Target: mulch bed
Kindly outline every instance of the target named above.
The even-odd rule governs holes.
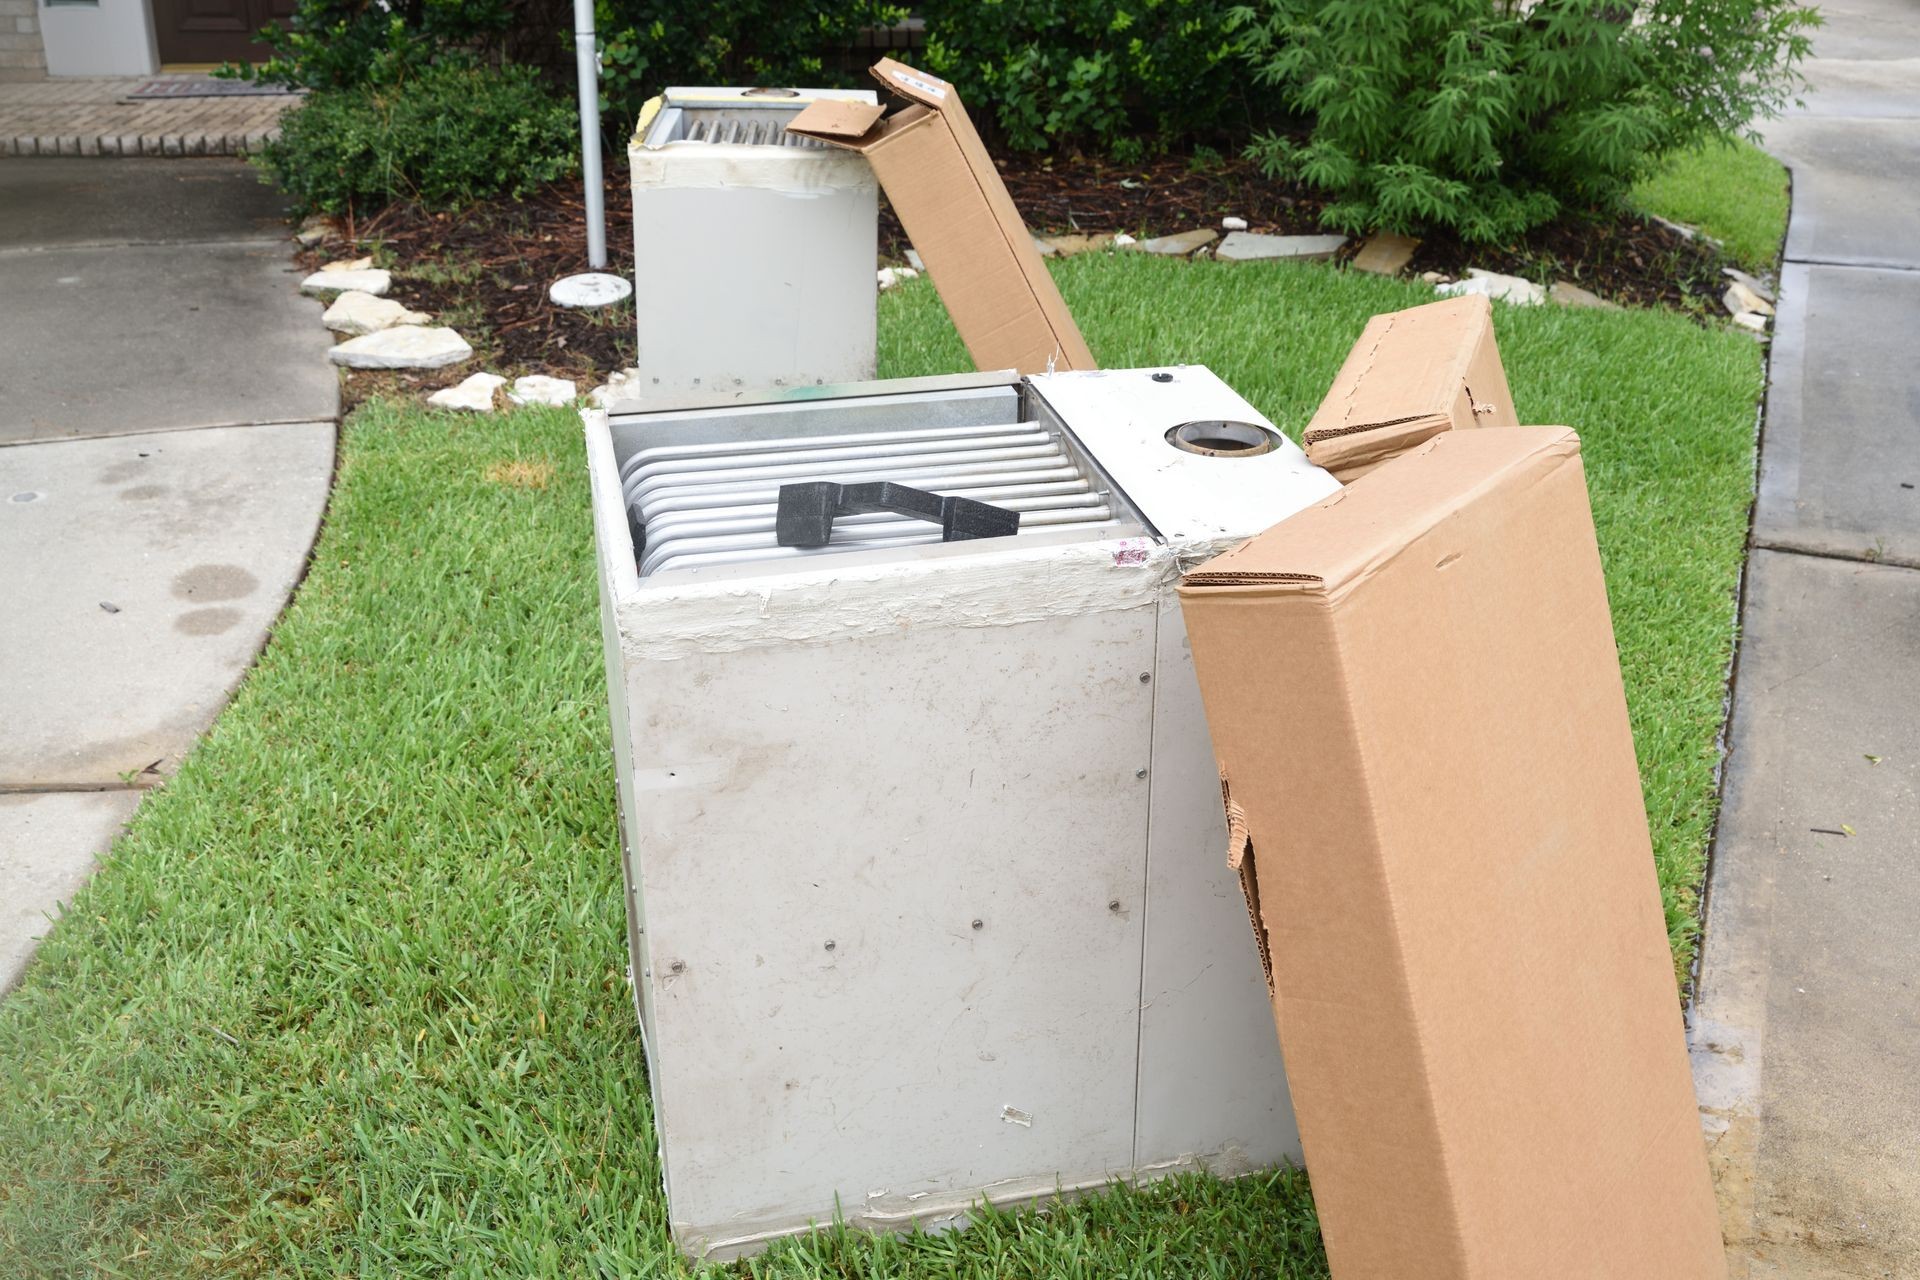
[[[396,272],[395,298],[455,326],[475,346],[478,366],[504,373],[544,372],[578,379],[583,389],[634,361],[635,337],[630,306],[575,312],[550,303],[546,287],[562,275],[586,270],[584,203],[577,184],[560,184],[522,199],[501,198],[454,214],[395,204],[368,219],[339,219],[340,235],[304,255],[310,267],[334,257],[377,251]],[[1127,166],[1080,158],[1012,157],[998,162],[1011,195],[1036,234],[1120,232],[1141,236],[1218,226],[1225,215],[1245,218],[1254,232],[1305,234],[1320,232],[1321,197],[1291,183],[1268,178],[1242,159],[1171,157]],[[1537,230],[1511,245],[1470,247],[1445,234],[1423,240],[1408,270],[1459,277],[1471,266],[1537,279],[1565,279],[1621,304],[1683,308],[1717,314],[1720,257],[1712,246],[1636,216],[1606,221],[1568,219]],[[608,271],[632,277],[631,195],[622,166],[610,175],[607,189]],[[447,385],[444,371],[349,375],[348,400],[355,403],[377,388],[410,389]],[[879,243],[882,256],[898,262],[910,242],[883,200]]]

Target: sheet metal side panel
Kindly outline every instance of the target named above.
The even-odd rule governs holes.
[[[1054,410],[1150,524],[1171,541],[1209,541],[1223,537],[1248,537],[1339,489],[1339,481],[1309,461],[1298,445],[1281,434],[1281,445],[1268,454],[1241,458],[1209,457],[1183,451],[1166,442],[1168,430],[1194,420],[1230,419],[1275,429],[1270,421],[1203,365],[1060,373],[1031,377],[1030,385]]]
[[[592,498],[598,593],[607,684],[613,764],[621,821],[621,859],[629,951],[630,979],[644,1039],[650,1051],[653,1042],[650,990],[645,974],[645,905],[632,855],[638,838],[633,789],[633,741],[626,665],[622,659],[621,603],[637,586],[632,543],[619,500],[619,482],[605,412],[589,409],[582,413]]]
[[[1006,626],[936,626],[641,662],[633,672],[636,853],[649,915],[656,1026],[654,1076],[675,1236],[690,1253],[831,1217],[898,1226],[928,1201],[958,1203],[1009,1185],[1069,1185],[1126,1174],[1131,1162],[1147,798],[1146,766],[1156,602],[1117,611],[1063,612]]]
[[[638,392],[643,396],[862,381],[875,374],[876,311],[877,189],[873,184],[831,190],[787,191],[755,186],[650,185],[634,171],[634,210]]]
[[[1141,1012],[1136,1166],[1145,1171],[1195,1157],[1219,1175],[1232,1176],[1287,1160],[1300,1163],[1301,1152],[1265,983],[1237,877],[1226,864],[1226,832],[1216,764],[1178,598],[1170,588],[1159,604]]]

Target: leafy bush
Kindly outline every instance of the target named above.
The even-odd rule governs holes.
[[[1609,211],[1662,157],[1709,136],[1745,131],[1754,117],[1774,114],[1800,82],[1795,66],[1809,49],[1807,30],[1819,20],[1793,0],[1643,0],[1639,4],[1570,0],[1261,0],[1230,17],[1262,81],[1282,88],[1290,105],[1314,120],[1306,141],[1268,133],[1249,150],[1270,172],[1297,177],[1336,196],[1324,220],[1340,231],[1450,229],[1475,242],[1505,239],[1568,211]]]
[[[549,25],[547,39],[557,52],[564,38],[570,46],[564,6],[547,0],[531,5],[515,0],[298,0],[287,23],[269,25],[259,34],[274,55],[260,65],[230,64],[221,70],[231,76],[312,89],[352,88],[367,84],[396,84],[450,55],[495,61],[516,51],[506,48],[510,35],[536,16],[526,10],[539,8]]]
[[[1244,138],[1259,99],[1273,96],[1249,87],[1238,37],[1228,30],[1227,11],[1221,0],[933,0],[920,6],[928,29],[927,68],[956,84],[974,114],[1018,150],[1042,150],[1056,142],[1087,140],[1124,157],[1196,137],[1238,132]]]
[[[399,198],[416,199],[431,206],[452,207],[504,190],[519,196],[573,172],[577,156],[575,109],[545,89],[532,69],[514,66],[491,71],[452,63],[428,67],[398,83],[316,90],[282,119],[280,138],[264,147],[257,161],[274,183],[293,197],[301,209],[329,212],[365,211]]]
[[[633,120],[642,104],[670,84],[760,85],[826,87],[871,87],[869,79],[834,63],[828,55],[851,48],[862,29],[891,25],[906,16],[906,6],[877,0],[714,0],[693,4],[682,0],[595,0],[602,58],[602,107],[617,138]]]

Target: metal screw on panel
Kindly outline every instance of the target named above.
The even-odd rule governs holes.
[[[1108,909],[1112,912],[1117,913],[1121,911],[1122,907],[1122,903],[1117,898],[1108,902]]]
[[[1138,678],[1141,683],[1145,684],[1150,682],[1152,677],[1150,672],[1141,672]]]
[[[679,960],[675,960],[669,966],[670,972],[678,974],[684,971],[686,967],[685,961]]]
[[[984,926],[984,920],[976,918],[971,921],[971,928],[975,930],[981,930]]]
[[[1148,770],[1145,768],[1136,769],[1135,777],[1138,779],[1145,779],[1148,775]]]
[[[836,949],[836,942],[832,940],[827,940],[824,945],[825,950],[830,952]]]

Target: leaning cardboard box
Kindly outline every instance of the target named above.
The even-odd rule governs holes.
[[[1367,325],[1302,436],[1308,458],[1348,483],[1390,458],[1445,431],[1477,427],[1511,427],[1519,424],[1495,340],[1491,303],[1485,296],[1469,295],[1374,317]]]
[[[822,99],[811,104],[787,125],[788,132],[865,155],[923,263],[979,370],[1012,368],[1024,374],[1092,370],[1097,366],[952,85],[885,57],[870,69],[880,85],[908,104],[890,114],[880,105]]]
[[[1725,1271],[1613,634],[1576,435],[1562,427],[1445,431],[1185,577],[1180,595],[1229,807],[1230,840],[1253,917],[1333,1275],[1340,1280],[1718,1280]]]

